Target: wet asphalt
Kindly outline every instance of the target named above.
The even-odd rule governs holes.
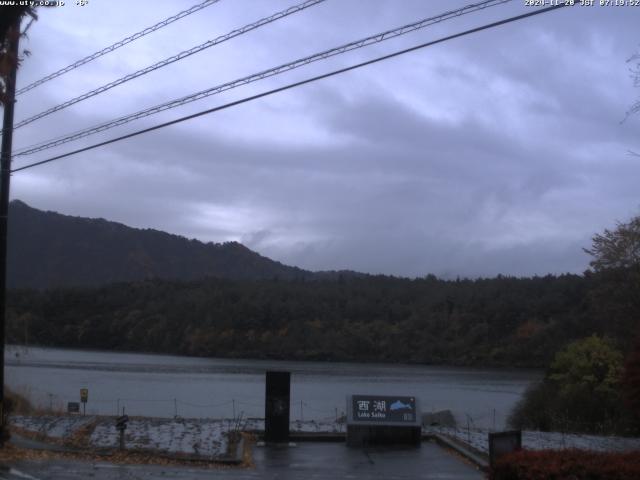
[[[254,468],[235,467],[208,469],[203,468],[148,465],[119,465],[102,462],[85,462],[65,460],[47,461],[20,461],[0,469],[0,480],[32,480],[93,479],[97,480],[170,479],[227,479],[242,480],[267,479],[290,480],[315,479],[319,480],[340,478],[356,480],[363,479],[450,479],[473,480],[485,478],[482,472],[472,465],[432,442],[423,442],[420,448],[393,448],[361,449],[349,448],[343,443],[299,443],[294,446],[253,446]]]

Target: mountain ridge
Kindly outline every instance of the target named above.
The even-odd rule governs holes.
[[[208,243],[155,229],[134,227],[102,218],[89,218],[36,209],[17,199],[11,201],[9,207],[8,254],[7,276],[10,288],[44,288],[97,286],[119,282],[128,282],[148,279],[193,280],[209,277],[236,279],[255,279],[312,280],[336,277],[340,275],[365,275],[348,271],[313,272],[284,264],[261,255],[238,242]]]

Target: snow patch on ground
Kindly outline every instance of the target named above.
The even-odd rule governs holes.
[[[227,455],[227,436],[231,423],[221,420],[197,419],[175,419],[131,418],[125,431],[125,448],[130,449],[203,456],[204,457],[219,457]],[[110,449],[119,447],[119,432],[116,428],[115,419],[111,417],[43,416],[13,416],[10,420],[10,424],[21,429],[58,439],[69,439],[82,427],[95,421],[95,427],[88,438],[87,446],[91,448]]]
[[[125,445],[127,449],[143,450],[209,457],[218,457],[226,455],[228,447],[228,431],[264,431],[264,419],[252,418],[235,420],[225,419],[185,419],[179,418],[171,419],[134,417],[129,420],[125,434]],[[114,449],[119,447],[119,433],[115,425],[115,417],[87,416],[68,416],[14,416],[9,420],[12,425],[21,429],[56,439],[69,439],[83,427],[93,424],[93,429],[88,431],[87,446],[91,448],[106,449]],[[343,433],[346,428],[344,424],[331,421],[325,422],[312,420],[305,422],[297,421],[291,422],[290,432],[319,433]]]
[[[143,450],[208,457],[221,457],[227,455],[228,443],[228,433],[235,430],[264,432],[264,419],[251,418],[234,421],[222,419],[170,419],[133,417],[128,423],[125,433],[125,445],[127,449]],[[115,417],[77,416],[11,416],[10,423],[15,427],[56,439],[68,439],[85,427],[94,424],[94,430],[88,429],[87,447],[113,449],[119,446],[119,433],[115,426]],[[577,448],[588,450],[621,452],[640,449],[640,438],[570,434],[551,432],[524,431],[522,435],[523,447],[531,450]],[[481,452],[488,453],[488,430],[472,430],[438,427],[425,427],[423,433],[437,433],[447,435],[476,449]],[[296,421],[290,423],[291,433],[344,433],[347,425],[330,421],[312,421]]]
[[[337,423],[334,421],[319,421],[311,420],[306,422],[298,421],[294,421],[290,423],[290,432],[295,433],[346,433],[346,427],[344,423]],[[241,424],[243,431],[264,431],[264,419],[249,418]]]
[[[227,425],[219,420],[181,419],[168,420],[164,419],[133,419],[128,422],[125,432],[125,446],[129,449],[135,449],[161,451],[211,457],[223,455],[227,449]],[[119,438],[119,433],[116,429],[113,421],[98,423],[90,438],[90,445],[100,448],[113,448],[118,446]]]

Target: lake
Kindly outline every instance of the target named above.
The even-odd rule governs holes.
[[[495,369],[387,364],[339,363],[204,358],[14,346],[7,346],[5,357],[5,379],[9,387],[28,396],[39,406],[66,409],[67,401],[79,402],[80,388],[89,388],[86,413],[114,415],[124,407],[127,414],[160,417],[195,417],[230,418],[241,414],[245,417],[264,417],[265,370],[284,370],[292,372],[291,399],[291,420],[329,420],[346,411],[346,395],[351,394],[372,394],[414,396],[420,399],[423,412],[451,409],[460,424],[486,428],[504,428],[507,415],[530,383],[543,377],[541,372],[530,370]]]

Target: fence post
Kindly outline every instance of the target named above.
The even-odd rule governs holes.
[[[119,447],[120,451],[124,451],[125,447],[125,445],[124,428],[120,428],[119,435],[120,433],[119,440]],[[123,418],[125,414],[125,409],[123,406],[122,413]],[[125,427],[126,429],[126,424]]]

